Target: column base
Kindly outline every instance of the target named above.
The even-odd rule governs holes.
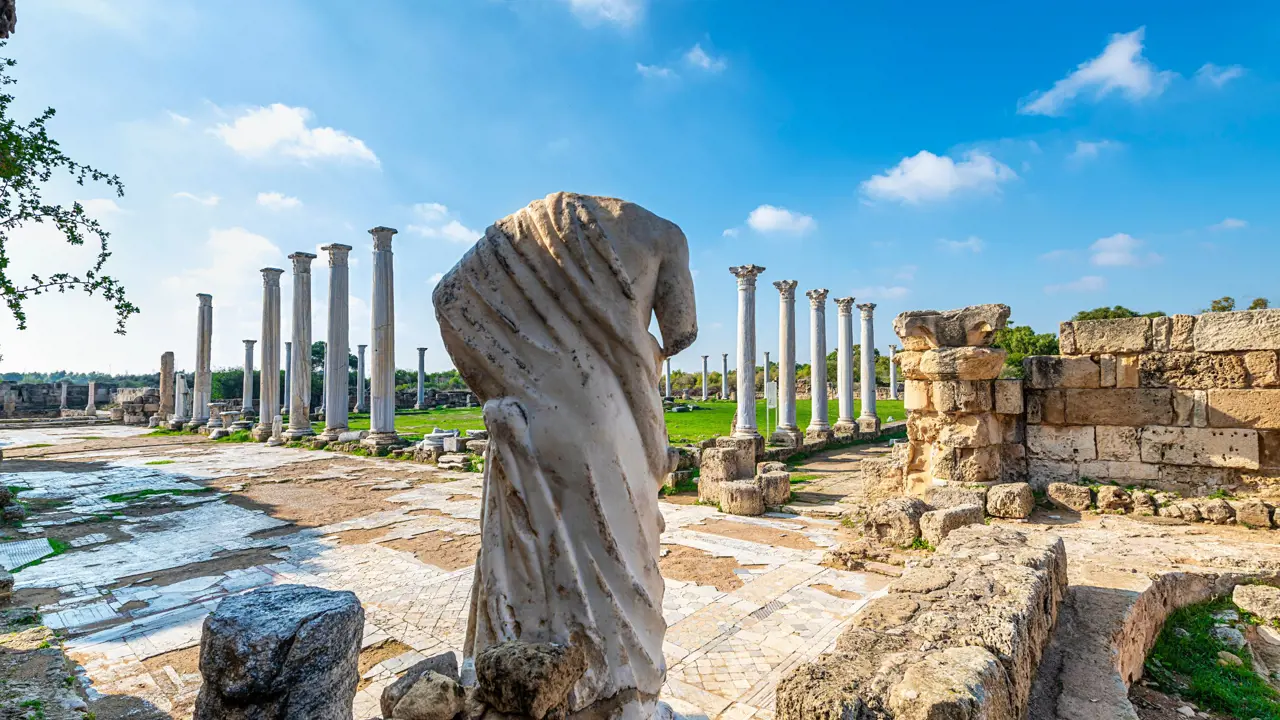
[[[875,415],[870,417],[862,417],[858,418],[858,431],[865,434],[879,434],[881,425],[880,419]]]
[[[341,427],[339,428],[327,428],[317,436],[318,439],[322,439],[327,442],[335,442],[338,440],[339,436],[349,431],[349,427]]]
[[[805,432],[805,442],[828,442],[834,438],[834,431],[829,427],[810,427]]]
[[[233,432],[245,430],[251,430],[254,426],[254,422],[251,420],[242,420],[244,419],[232,423],[228,428]]]
[[[354,412],[359,413],[369,413],[368,407],[357,404],[354,409]]]
[[[770,444],[788,447],[798,447],[803,444],[805,435],[797,428],[784,428],[778,427],[768,440]]]
[[[396,432],[372,432],[359,442],[361,445],[375,450],[388,448],[402,446],[407,444]]]
[[[285,428],[281,436],[287,441],[294,441],[313,436],[316,434],[312,428],[307,427],[305,428]]]
[[[188,421],[183,425],[183,429],[189,431],[195,431],[202,427],[206,426],[208,423],[208,419],[193,419]]]
[[[258,423],[251,431],[251,438],[257,442],[264,442],[270,439],[273,431],[271,424],[267,423]]]
[[[169,430],[179,431],[184,429],[186,424],[190,420],[181,418],[176,418],[163,423]]]
[[[858,432],[858,427],[855,420],[850,419],[841,419],[834,425],[833,430],[836,435],[846,435]]]

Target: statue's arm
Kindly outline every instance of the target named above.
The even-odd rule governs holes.
[[[663,356],[670,357],[689,347],[695,340],[698,334],[693,280],[689,267],[688,243],[681,232],[664,253],[658,274],[657,289],[655,295],[654,308],[663,342]]]

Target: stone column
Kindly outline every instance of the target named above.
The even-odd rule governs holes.
[[[876,414],[876,400],[875,359],[873,320],[874,303],[864,303],[858,305],[861,317],[861,410],[858,420],[859,431],[865,433],[879,433],[880,421]]]
[[[834,299],[838,309],[837,368],[837,387],[839,416],[834,428],[836,433],[843,434],[856,432],[857,426],[854,414],[852,342],[853,329],[852,318],[852,310],[856,299],[852,297]]]
[[[173,415],[168,424],[169,429],[176,430],[182,429],[189,419],[186,399],[186,378],[184,373],[175,372],[173,383]]]
[[[192,397],[192,408],[191,419],[187,424],[187,429],[193,430],[208,423],[209,415],[208,405],[211,399],[211,347],[212,325],[212,295],[201,293],[197,295],[199,301],[197,323],[197,342],[195,375]]]
[[[253,439],[259,442],[267,441],[272,435],[272,424],[275,416],[281,414],[280,385],[280,354],[281,310],[280,277],[283,273],[282,269],[268,267],[260,270],[263,276],[263,290],[260,353],[260,372],[258,413],[258,422],[252,432]]]
[[[393,257],[391,245],[397,230],[379,226],[369,231],[373,238],[372,331],[371,411],[370,433],[361,443],[374,448],[383,448],[402,443],[395,431],[395,391]]]
[[[816,289],[805,292],[811,303],[811,419],[806,431],[806,441],[820,441],[830,439],[833,433],[829,423],[828,412],[826,361],[827,352],[826,335],[825,305],[829,290],[825,289]]]
[[[282,390],[281,406],[287,411],[289,407],[290,398],[292,390],[292,378],[293,374],[292,369],[292,342],[287,340],[284,344],[285,348],[285,372],[284,385]]]
[[[702,401],[708,401],[708,380],[709,376],[708,369],[708,355],[701,356],[702,362]]]
[[[890,392],[890,399],[895,400],[899,400],[897,376],[897,368],[894,361],[898,347],[892,344],[888,346],[890,351],[889,358]]]
[[[68,402],[68,396],[70,384],[67,380],[61,383],[60,402],[60,410],[64,410],[69,409]]]
[[[171,350],[161,355],[161,365],[159,379],[159,390],[160,398],[159,409],[156,415],[161,423],[167,422],[174,409],[174,354]],[[65,387],[64,383],[64,395],[62,399],[62,407],[66,406]]]
[[[329,253],[328,318],[325,375],[325,428],[322,437],[331,442],[348,429],[349,405],[349,268],[348,257],[352,247],[344,244],[330,244],[320,248]]]
[[[671,360],[668,356],[664,361],[664,374],[665,380],[664,397],[672,397],[671,374]]]
[[[368,411],[368,404],[366,399],[365,384],[365,376],[366,374],[365,361],[366,344],[358,344],[358,354],[356,388],[356,400],[355,411],[363,413]]]
[[[414,408],[418,410],[426,409],[425,402],[425,357],[426,347],[416,348],[418,355],[417,384],[416,402]]]
[[[96,381],[88,381],[88,398],[85,413],[86,416],[91,417],[96,416]]]
[[[732,437],[753,439],[762,437],[757,428],[755,401],[754,375],[756,343],[755,296],[756,279],[766,268],[752,264],[730,268],[731,273],[737,277],[738,281],[737,399],[737,423]]]
[[[246,416],[254,413],[253,392],[253,370],[254,364],[253,360],[255,340],[247,339],[243,340],[245,352],[242,388],[242,403],[241,410]]]
[[[796,418],[795,350],[795,313],[794,300],[797,281],[791,280],[781,280],[773,283],[780,294],[778,398],[778,417],[777,428],[770,438],[770,443],[795,447],[802,443],[803,435],[798,428]]]
[[[323,418],[327,404],[327,381],[328,357],[328,347],[327,342],[321,341],[322,351],[321,376],[321,389],[322,393],[318,410],[317,411],[317,420],[323,420]]]
[[[728,371],[729,373],[728,353],[722,353],[722,372],[721,395],[721,400],[727,400],[729,396]]]
[[[292,441],[315,435],[310,423],[311,365],[310,349],[312,344],[311,329],[311,263],[317,256],[311,253],[296,252],[288,256],[293,262],[292,336],[292,346],[298,349],[292,355],[290,369],[291,379],[288,429],[282,434],[286,440]]]

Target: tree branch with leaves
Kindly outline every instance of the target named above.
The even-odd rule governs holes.
[[[114,306],[117,321],[116,332],[124,335],[126,320],[141,310],[127,299],[124,285],[103,270],[111,255],[108,244],[111,235],[76,201],[69,207],[44,201],[42,191],[55,174],[66,173],[81,187],[87,182],[103,183],[120,198],[125,190],[119,177],[76,162],[64,154],[56,140],[49,136],[46,125],[57,113],[52,107],[26,123],[21,123],[9,116],[14,97],[10,92],[0,92],[0,295],[21,330],[27,328],[26,302],[31,298],[50,292],[82,291],[91,296],[99,294]],[[97,246],[97,253],[89,268],[80,273],[58,272],[45,276],[33,274],[27,279],[16,278],[10,268],[9,243],[19,228],[47,223],[56,228],[70,245],[81,246],[90,241]],[[17,81],[8,72],[17,64],[14,59],[0,58],[0,89],[14,85]]]

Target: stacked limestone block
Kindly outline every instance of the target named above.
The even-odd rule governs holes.
[[[716,439],[716,446],[703,449],[699,463],[700,469],[698,482],[700,503],[718,505],[723,512],[736,515],[755,516],[763,514],[767,508],[785,504],[790,496],[790,475],[784,464],[775,462],[755,462],[760,443],[752,439],[722,437]]]
[[[1145,486],[1200,497],[1219,489],[1276,492],[1280,478],[1280,309],[1166,317],[1067,322],[1060,326],[1060,355],[1026,358],[1026,441],[1031,482],[1042,489],[1051,482],[1086,483],[1096,481]]]
[[[1020,380],[999,380],[1006,356],[1005,351],[990,347],[995,332],[1005,327],[1011,309],[1004,305],[991,304],[946,311],[914,311],[900,314],[893,323],[905,349],[894,356],[906,381],[904,400],[907,413],[908,449],[905,470],[905,492],[921,496],[931,487],[949,484],[989,484],[1021,481],[1025,476],[1025,461],[1022,389]]]

